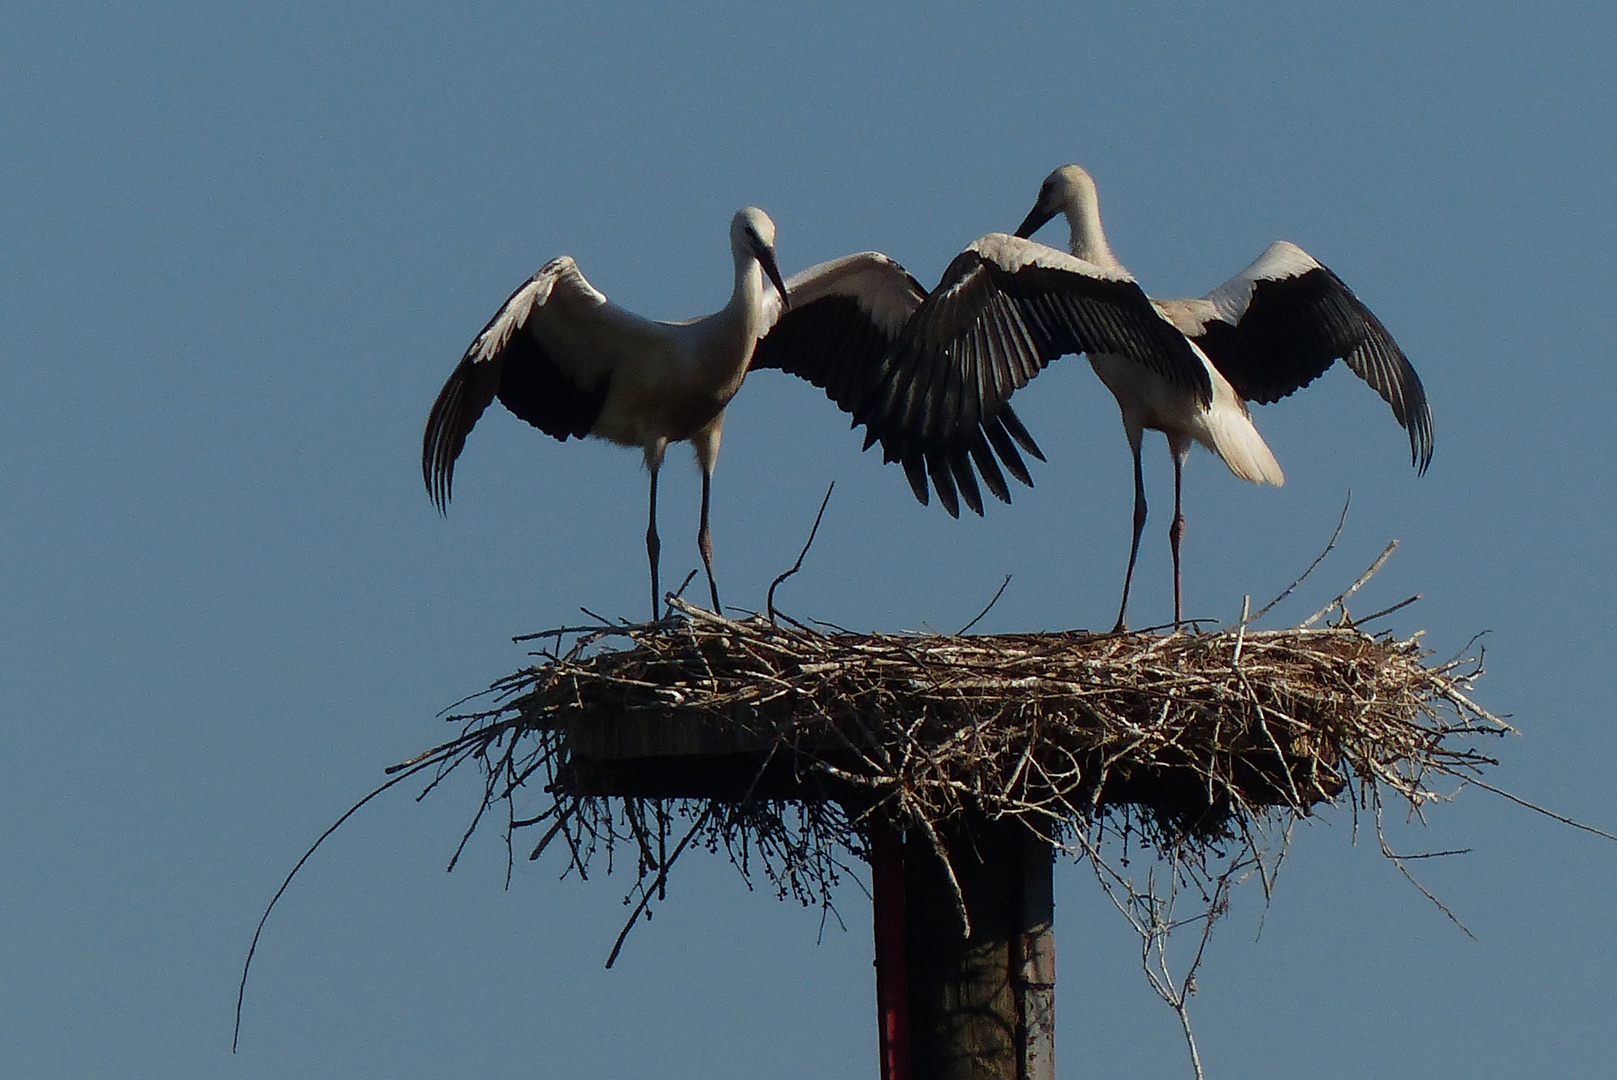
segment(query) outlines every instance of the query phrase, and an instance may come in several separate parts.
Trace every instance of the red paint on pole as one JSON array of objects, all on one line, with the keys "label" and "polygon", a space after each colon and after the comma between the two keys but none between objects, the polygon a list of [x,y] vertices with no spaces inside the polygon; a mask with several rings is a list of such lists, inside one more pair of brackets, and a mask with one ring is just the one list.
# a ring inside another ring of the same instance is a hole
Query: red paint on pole
[{"label": "red paint on pole", "polygon": [[876,979],[882,1080],[911,1080],[905,877],[902,832],[884,816],[877,815],[871,827],[871,853]]}]

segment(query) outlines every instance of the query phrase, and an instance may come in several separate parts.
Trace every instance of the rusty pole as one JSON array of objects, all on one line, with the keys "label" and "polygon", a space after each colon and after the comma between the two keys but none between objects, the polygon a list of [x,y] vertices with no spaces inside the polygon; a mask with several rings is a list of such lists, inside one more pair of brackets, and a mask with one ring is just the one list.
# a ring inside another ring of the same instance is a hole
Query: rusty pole
[{"label": "rusty pole", "polygon": [[911,829],[904,846],[911,1067],[913,1080],[1054,1080],[1054,967],[1052,859],[1051,847],[1018,821],[968,814],[938,829],[971,923],[969,935],[962,930],[953,883],[930,841]]},{"label": "rusty pole", "polygon": [[906,893],[903,833],[885,815],[878,815],[871,826],[872,888],[876,978],[882,1080],[912,1080],[910,1056],[909,989],[907,966]]}]

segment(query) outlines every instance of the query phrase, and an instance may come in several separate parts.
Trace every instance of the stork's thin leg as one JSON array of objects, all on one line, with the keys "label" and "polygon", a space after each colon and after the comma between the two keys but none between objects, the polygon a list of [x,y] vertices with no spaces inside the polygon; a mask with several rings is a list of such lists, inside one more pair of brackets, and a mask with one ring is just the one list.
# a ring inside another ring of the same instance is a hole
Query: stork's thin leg
[{"label": "stork's thin leg", "polygon": [[650,474],[648,526],[646,540],[651,580],[652,618],[654,622],[659,616],[660,593],[659,584],[659,572],[660,540],[656,529],[657,504],[658,470],[652,467]]},{"label": "stork's thin leg", "polygon": [[1147,510],[1144,488],[1140,445],[1136,440],[1133,449],[1133,457],[1135,488],[1131,550],[1118,619],[1113,629],[1114,633],[1126,631],[1126,609],[1134,570],[1143,530],[1147,517]]},{"label": "stork's thin leg", "polygon": [[712,545],[709,527],[709,512],[711,475],[703,469],[702,478],[702,492],[698,544],[708,578],[714,614],[721,614],[722,610],[713,571],[712,558]]},{"label": "stork's thin leg", "polygon": [[1174,457],[1175,477],[1175,510],[1169,533],[1173,561],[1174,583],[1174,624],[1177,631],[1182,621],[1182,593],[1180,551],[1181,543],[1185,530],[1185,521],[1181,508],[1182,471],[1184,462],[1183,456],[1176,453]]}]

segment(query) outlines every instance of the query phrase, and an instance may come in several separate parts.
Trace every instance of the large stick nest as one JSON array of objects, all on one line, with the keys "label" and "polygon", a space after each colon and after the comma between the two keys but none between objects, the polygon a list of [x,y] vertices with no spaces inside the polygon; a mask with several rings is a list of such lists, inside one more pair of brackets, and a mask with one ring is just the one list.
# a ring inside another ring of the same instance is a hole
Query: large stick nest
[{"label": "large stick nest", "polygon": [[877,811],[935,838],[936,826],[966,811],[1019,818],[1044,837],[1092,839],[1110,825],[1160,848],[1203,850],[1242,840],[1327,802],[1377,807],[1388,793],[1417,810],[1439,795],[1434,780],[1473,775],[1494,761],[1477,750],[1474,738],[1510,730],[1467,696],[1481,664],[1467,659],[1432,664],[1418,637],[1371,636],[1349,625],[1311,629],[1158,634],[1049,633],[966,636],[825,633],[788,620],[726,619],[675,600],[669,618],[641,625],[604,625],[551,631],[541,662],[494,685],[495,707],[466,717],[464,735],[412,763],[450,768],[474,757],[486,768],[485,810],[506,801],[510,829],[547,824],[533,857],[559,836],[567,843],[569,868],[584,873],[596,848],[628,843],[636,855],[643,904],[664,885],[669,864],[693,841],[727,850],[745,873],[759,860],[781,893],[826,903],[845,856],[864,854],[863,822]]}]

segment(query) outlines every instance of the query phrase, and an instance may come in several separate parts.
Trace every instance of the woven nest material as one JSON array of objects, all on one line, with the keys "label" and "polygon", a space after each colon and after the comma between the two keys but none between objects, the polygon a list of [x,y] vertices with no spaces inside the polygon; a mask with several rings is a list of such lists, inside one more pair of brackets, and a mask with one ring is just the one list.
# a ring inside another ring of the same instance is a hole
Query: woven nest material
[{"label": "woven nest material", "polygon": [[463,736],[410,763],[448,769],[475,758],[486,771],[484,810],[506,801],[510,830],[546,825],[533,857],[558,838],[566,840],[569,868],[584,874],[596,849],[628,844],[636,859],[641,891],[662,887],[673,859],[691,843],[727,851],[746,874],[760,863],[781,893],[826,902],[845,858],[864,855],[863,822],[877,811],[928,834],[963,811],[1015,816],[1055,843],[1118,827],[1157,847],[1215,847],[1333,802],[1379,807],[1387,794],[1418,810],[1439,795],[1435,780],[1473,775],[1495,762],[1476,749],[1475,738],[1511,730],[1468,697],[1481,663],[1465,659],[1432,664],[1418,637],[1372,636],[1354,628],[1099,635],[1078,633],[936,636],[829,633],[754,617],[733,621],[676,601],[669,618],[652,623],[557,630],[539,663],[494,685],[495,707],[467,716]]}]

